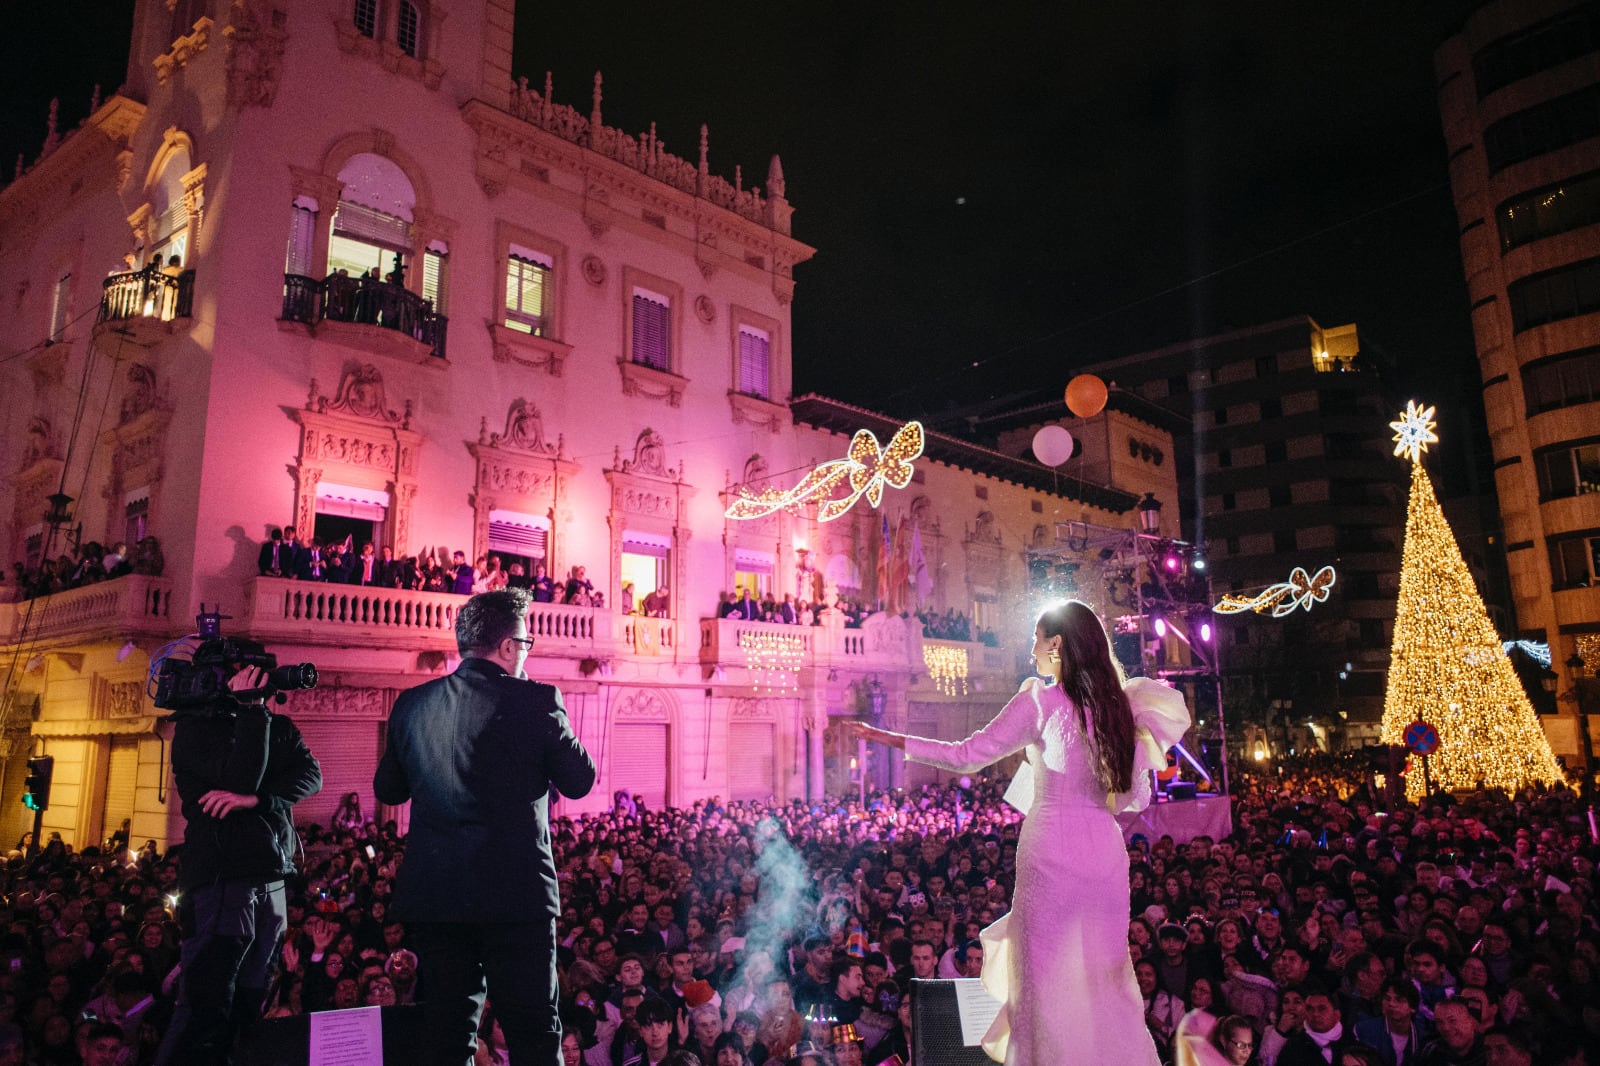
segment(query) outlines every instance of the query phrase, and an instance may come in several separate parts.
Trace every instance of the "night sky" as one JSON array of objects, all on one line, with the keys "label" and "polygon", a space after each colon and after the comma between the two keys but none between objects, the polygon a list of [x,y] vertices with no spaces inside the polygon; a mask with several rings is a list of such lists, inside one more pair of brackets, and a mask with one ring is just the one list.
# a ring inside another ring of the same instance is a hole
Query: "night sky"
[{"label": "night sky", "polygon": [[[770,155],[781,154],[798,237],[820,250],[797,274],[793,343],[796,393],[819,392],[899,416],[946,417],[973,400],[1055,396],[1079,364],[1301,313],[1329,326],[1352,321],[1399,366],[1399,390],[1422,387],[1449,432],[1476,399],[1477,376],[1433,84],[1432,53],[1472,4],[1063,3],[993,4],[836,2],[708,3],[522,5],[514,65],[537,86],[552,69],[557,99],[587,112],[593,71],[605,72],[605,120],[636,133],[654,121],[669,150],[694,160],[701,121],[710,124],[711,169],[727,177],[741,163],[747,184],[764,182]],[[110,92],[122,79],[132,0],[64,0],[48,5],[15,5],[0,67],[4,177],[19,151],[37,155],[49,96],[61,94],[65,127],[83,118],[94,81]]]}]

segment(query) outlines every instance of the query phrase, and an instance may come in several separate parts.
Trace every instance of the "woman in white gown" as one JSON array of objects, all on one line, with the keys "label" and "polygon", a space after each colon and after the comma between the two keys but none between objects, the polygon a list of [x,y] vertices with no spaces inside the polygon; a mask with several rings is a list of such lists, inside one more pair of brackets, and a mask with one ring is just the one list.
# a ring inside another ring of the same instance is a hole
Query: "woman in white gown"
[{"label": "woman in white gown", "polygon": [[982,1042],[988,1056],[1009,1066],[1058,1066],[1077,1062],[1108,1066],[1157,1066],[1159,1059],[1147,1030],[1127,943],[1130,890],[1127,853],[1113,812],[1140,809],[1149,802],[1148,770],[1165,768],[1165,752],[1187,730],[1190,718],[1180,693],[1152,679],[1124,681],[1099,618],[1086,604],[1072,600],[1043,612],[1032,652],[1036,667],[1051,683],[1031,677],[990,723],[962,742],[944,742],[900,735],[860,724],[855,729],[866,740],[904,748],[908,758],[967,773],[1024,749],[1034,779],[1019,843],[1013,909],[981,934],[985,949],[982,983],[1004,1005]]}]

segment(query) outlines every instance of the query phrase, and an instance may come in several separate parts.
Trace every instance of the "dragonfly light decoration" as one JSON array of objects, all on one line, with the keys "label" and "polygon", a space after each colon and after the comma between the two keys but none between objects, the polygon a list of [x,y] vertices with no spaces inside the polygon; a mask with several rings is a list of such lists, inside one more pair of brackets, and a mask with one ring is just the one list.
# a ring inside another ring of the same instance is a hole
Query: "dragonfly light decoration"
[{"label": "dragonfly light decoration", "polygon": [[1313,577],[1302,567],[1295,567],[1288,581],[1273,584],[1254,596],[1227,595],[1212,608],[1218,614],[1235,614],[1250,610],[1260,613],[1270,613],[1273,618],[1283,617],[1299,609],[1310,610],[1315,604],[1326,601],[1336,580],[1335,568],[1330,565],[1322,567]]},{"label": "dragonfly light decoration", "polygon": [[925,442],[924,428],[920,422],[912,421],[897,430],[886,446],[880,447],[878,439],[869,429],[859,429],[853,436],[846,457],[819,464],[795,486],[787,491],[767,490],[756,492],[742,486],[725,512],[726,517],[738,520],[757,519],[784,508],[812,502],[818,503],[818,521],[829,521],[842,517],[863,495],[874,508],[880,506],[885,486],[902,490],[912,481],[913,463],[923,453]]}]

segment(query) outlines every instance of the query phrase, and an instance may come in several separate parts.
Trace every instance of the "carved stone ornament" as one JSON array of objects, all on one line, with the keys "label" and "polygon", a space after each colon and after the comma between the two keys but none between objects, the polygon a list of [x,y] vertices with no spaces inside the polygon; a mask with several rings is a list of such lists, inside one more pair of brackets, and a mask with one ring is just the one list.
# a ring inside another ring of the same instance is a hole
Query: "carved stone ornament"
[{"label": "carved stone ornament", "polygon": [[671,717],[670,707],[659,693],[652,691],[636,691],[623,698],[614,705],[613,713],[616,718],[626,718],[632,720],[670,721]]},{"label": "carved stone ornament", "polygon": [[158,84],[166,84],[175,72],[207,48],[213,23],[210,18],[202,16],[194,24],[190,33],[178,37],[165,54],[156,58],[153,62]]},{"label": "carved stone ornament", "polygon": [[767,462],[760,454],[756,453],[751,455],[747,460],[744,467],[742,484],[753,488],[765,484],[769,477],[769,470]]},{"label": "carved stone ornament", "polygon": [[709,325],[716,321],[716,308],[714,302],[706,295],[702,294],[696,297],[693,305],[697,318],[702,322]]},{"label": "carved stone ornament", "polygon": [[595,286],[603,286],[607,279],[608,273],[605,263],[595,255],[588,255],[582,260],[581,267],[583,276],[588,283]]},{"label": "carved stone ornament", "polygon": [[147,713],[145,702],[145,683],[139,680],[116,682],[102,682],[100,696],[101,718],[130,718],[139,717]]},{"label": "carved stone ornament", "polygon": [[541,455],[558,456],[561,450],[560,445],[548,443],[545,438],[541,412],[536,405],[521,397],[513,399],[508,409],[504,432],[487,434],[480,430],[480,443],[493,447],[517,449]]},{"label": "carved stone ornament", "polygon": [[380,719],[387,716],[389,709],[388,691],[380,688],[319,687],[290,693],[284,711],[292,717],[332,717],[352,719]]},{"label": "carved stone ornament", "polygon": [[131,364],[126,378],[127,387],[119,409],[119,424],[125,425],[145,413],[158,407],[157,382],[155,372],[145,364],[136,362]]},{"label": "carved stone ornament", "polygon": [[737,720],[756,720],[773,721],[777,719],[777,705],[780,701],[763,698],[740,697],[733,700],[730,710],[730,717]]},{"label": "carved stone ornament", "polygon": [[625,473],[644,474],[657,477],[670,477],[672,472],[666,467],[664,442],[660,434],[647,426],[639,435],[635,442],[633,459],[622,461],[618,468]]},{"label": "carved stone ornament", "polygon": [[25,469],[42,460],[59,458],[50,420],[43,416],[34,416],[29,423],[20,468]]},{"label": "carved stone ornament", "polygon": [[287,12],[260,0],[232,0],[230,24],[222,30],[225,38],[228,103],[237,108],[252,106],[271,107],[282,73],[286,34]]},{"label": "carved stone ornament", "polygon": [[307,408],[324,414],[337,413],[389,424],[398,424],[409,430],[412,410],[410,400],[406,402],[403,416],[387,408],[382,375],[375,365],[350,363],[345,366],[337,394],[331,401],[327,397],[318,395],[316,380],[312,380]]}]

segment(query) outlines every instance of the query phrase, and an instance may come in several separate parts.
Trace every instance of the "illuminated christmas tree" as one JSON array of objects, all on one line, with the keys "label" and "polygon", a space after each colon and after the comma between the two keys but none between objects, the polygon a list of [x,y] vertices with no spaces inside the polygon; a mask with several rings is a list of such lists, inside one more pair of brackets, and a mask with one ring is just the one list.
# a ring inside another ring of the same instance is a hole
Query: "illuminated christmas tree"
[{"label": "illuminated christmas tree", "polygon": [[[1383,743],[1403,743],[1403,731],[1412,721],[1425,720],[1437,728],[1442,746],[1430,756],[1429,773],[1437,788],[1466,791],[1483,786],[1513,790],[1534,782],[1554,783],[1563,777],[1546,737],[1489,617],[1420,459],[1437,437],[1433,432],[1433,408],[1419,408],[1413,400],[1395,423],[1395,455],[1411,458],[1412,476],[1396,617],[1382,729]],[[1407,775],[1407,796],[1414,801],[1424,795],[1423,775],[1419,766]]]}]

